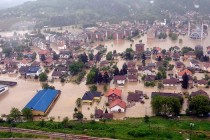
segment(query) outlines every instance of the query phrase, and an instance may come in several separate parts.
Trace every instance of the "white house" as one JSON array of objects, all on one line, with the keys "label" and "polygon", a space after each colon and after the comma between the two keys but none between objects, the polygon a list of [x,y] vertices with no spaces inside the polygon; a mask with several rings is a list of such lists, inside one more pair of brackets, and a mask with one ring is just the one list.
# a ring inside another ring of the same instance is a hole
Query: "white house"
[{"label": "white house", "polygon": [[210,63],[205,63],[203,69],[205,71],[210,72]]},{"label": "white house", "polygon": [[120,99],[118,99],[114,100],[112,103],[111,101],[110,108],[111,112],[117,112],[122,113],[120,112],[125,112],[126,108],[126,103]]},{"label": "white house", "polygon": [[155,72],[153,72],[151,67],[148,67],[146,66],[141,68],[142,74],[143,75],[155,75]]},{"label": "white house", "polygon": [[198,61],[194,59],[193,58],[190,62],[190,66],[197,69],[200,69],[200,65]]},{"label": "white house", "polygon": [[59,58],[62,59],[69,59],[71,57],[71,53],[68,51],[61,51],[59,55]]},{"label": "white house", "polygon": [[64,50],[68,47],[65,45],[59,45],[58,48],[60,50]]},{"label": "white house", "polygon": [[117,75],[115,76],[114,77],[114,81],[119,85],[124,85],[126,81],[126,76]]},{"label": "white house", "polygon": [[28,60],[24,59],[20,61],[18,65],[18,69],[19,68],[23,66],[30,66],[30,64]]}]

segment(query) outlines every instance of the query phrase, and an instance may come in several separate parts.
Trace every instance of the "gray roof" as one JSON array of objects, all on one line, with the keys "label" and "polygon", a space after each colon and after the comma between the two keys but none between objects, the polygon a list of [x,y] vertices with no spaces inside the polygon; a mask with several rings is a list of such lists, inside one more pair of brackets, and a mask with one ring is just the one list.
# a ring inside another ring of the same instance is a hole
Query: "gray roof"
[{"label": "gray roof", "polygon": [[0,89],[8,86],[5,85],[0,85]]}]

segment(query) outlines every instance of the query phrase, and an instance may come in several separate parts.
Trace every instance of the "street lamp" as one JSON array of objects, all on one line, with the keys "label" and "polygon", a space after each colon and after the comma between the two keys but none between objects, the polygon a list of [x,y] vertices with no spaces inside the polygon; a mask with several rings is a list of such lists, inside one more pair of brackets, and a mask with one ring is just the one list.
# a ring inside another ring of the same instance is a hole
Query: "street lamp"
[{"label": "street lamp", "polygon": [[190,123],[190,140],[192,140],[191,136],[192,138],[192,132],[194,125],[194,123]]}]

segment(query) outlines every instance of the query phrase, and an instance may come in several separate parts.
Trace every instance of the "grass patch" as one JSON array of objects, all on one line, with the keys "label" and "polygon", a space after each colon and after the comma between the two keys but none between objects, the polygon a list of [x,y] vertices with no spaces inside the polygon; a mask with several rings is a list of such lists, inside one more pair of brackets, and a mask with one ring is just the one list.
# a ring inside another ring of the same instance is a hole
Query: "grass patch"
[{"label": "grass patch", "polygon": [[[121,120],[101,122],[97,122],[89,121],[81,123],[82,122],[69,121],[66,129],[61,123],[57,122],[44,122],[44,124],[39,122],[32,122],[16,123],[16,127],[31,129],[35,129],[40,130],[52,132],[58,132],[74,134],[82,134],[97,137],[103,137],[120,139],[129,140],[154,140],[158,138],[162,140],[183,140],[189,138],[190,130],[190,126],[189,124],[193,122],[195,125],[192,132],[192,138],[198,140],[204,140],[210,138],[210,122],[207,120],[199,121],[201,120],[172,120],[166,119],[159,117],[150,118],[150,123],[145,123],[143,118],[132,118],[125,120]],[[0,125],[7,125],[5,122]]]}]

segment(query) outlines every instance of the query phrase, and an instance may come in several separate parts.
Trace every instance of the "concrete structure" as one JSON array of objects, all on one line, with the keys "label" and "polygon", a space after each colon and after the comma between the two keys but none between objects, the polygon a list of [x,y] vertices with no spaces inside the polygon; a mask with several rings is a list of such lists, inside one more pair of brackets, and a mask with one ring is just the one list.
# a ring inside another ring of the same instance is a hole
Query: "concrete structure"
[{"label": "concrete structure", "polygon": [[33,115],[43,116],[48,114],[50,110],[55,103],[59,96],[61,92],[62,91],[51,89],[46,89],[42,90],[38,91],[38,92],[24,108],[27,108],[32,110]]}]

